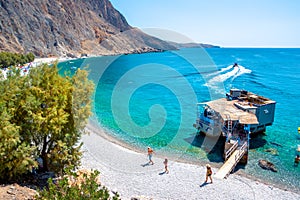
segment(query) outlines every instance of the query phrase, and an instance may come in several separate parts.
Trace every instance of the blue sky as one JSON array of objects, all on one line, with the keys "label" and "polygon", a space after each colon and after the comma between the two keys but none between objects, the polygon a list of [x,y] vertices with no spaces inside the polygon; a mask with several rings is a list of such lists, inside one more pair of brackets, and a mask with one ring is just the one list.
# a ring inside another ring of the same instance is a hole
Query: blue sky
[{"label": "blue sky", "polygon": [[162,30],[170,30],[181,34],[189,38],[195,42],[207,43],[227,47],[300,47],[300,1],[296,0],[199,0],[110,0],[114,7],[124,15],[130,25],[143,29],[152,28],[156,28]]}]

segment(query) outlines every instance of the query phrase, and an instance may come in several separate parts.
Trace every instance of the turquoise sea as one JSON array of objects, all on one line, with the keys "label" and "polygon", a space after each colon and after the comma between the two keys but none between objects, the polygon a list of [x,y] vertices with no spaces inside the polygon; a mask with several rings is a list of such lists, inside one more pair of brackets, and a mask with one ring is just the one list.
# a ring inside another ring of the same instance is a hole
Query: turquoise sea
[{"label": "turquoise sea", "polygon": [[[297,129],[300,125],[300,49],[252,48],[228,48],[210,49],[190,48],[176,51],[169,51],[158,53],[134,54],[115,56],[108,56],[89,58],[63,62],[58,65],[64,70],[69,70],[73,72],[77,68],[89,65],[90,78],[94,80],[96,87],[94,98],[94,114],[101,126],[109,131],[111,135],[135,148],[143,150],[148,146],[153,147],[158,154],[171,156],[175,159],[188,160],[194,162],[209,162],[219,166],[223,163],[220,148],[220,143],[209,138],[196,136],[196,131],[192,126],[196,118],[196,103],[221,98],[232,88],[244,89],[269,98],[277,102],[276,107],[275,120],[272,126],[268,127],[265,134],[251,139],[251,143],[248,164],[238,170],[252,176],[299,191],[300,187],[300,166],[293,167],[297,146],[300,142],[300,134],[297,133]],[[277,173],[261,169],[257,164],[259,159],[266,159],[275,164],[278,169]],[[231,67],[234,62],[240,64],[239,68]]]}]

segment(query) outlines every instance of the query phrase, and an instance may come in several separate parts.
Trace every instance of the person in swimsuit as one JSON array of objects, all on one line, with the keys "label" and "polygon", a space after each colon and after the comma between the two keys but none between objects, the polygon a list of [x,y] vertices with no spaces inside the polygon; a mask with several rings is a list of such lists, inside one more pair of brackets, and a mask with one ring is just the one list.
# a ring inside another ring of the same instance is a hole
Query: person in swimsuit
[{"label": "person in swimsuit", "polygon": [[298,166],[300,161],[300,156],[298,154],[295,158],[294,162],[294,166]]},{"label": "person in swimsuit", "polygon": [[167,173],[169,173],[168,166],[168,159],[166,157],[163,163],[165,167],[165,173],[169,174]]},{"label": "person in swimsuit", "polygon": [[206,166],[207,170],[206,171],[206,178],[205,183],[207,183],[208,179],[209,177],[211,181],[211,183],[213,183],[212,178],[212,170],[210,165],[208,163]]},{"label": "person in swimsuit", "polygon": [[154,152],[152,149],[152,148],[148,147],[148,152],[149,164],[150,162],[153,166],[154,162],[152,161],[152,157]]}]

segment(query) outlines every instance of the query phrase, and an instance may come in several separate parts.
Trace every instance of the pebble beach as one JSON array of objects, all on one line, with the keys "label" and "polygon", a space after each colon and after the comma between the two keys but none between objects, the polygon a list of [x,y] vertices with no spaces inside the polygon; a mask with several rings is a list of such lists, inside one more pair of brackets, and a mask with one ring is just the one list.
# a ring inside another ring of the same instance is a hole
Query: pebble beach
[{"label": "pebble beach", "polygon": [[170,173],[164,173],[163,158],[155,154],[153,158],[154,165],[148,164],[147,152],[137,152],[131,149],[126,146],[120,145],[112,138],[106,134],[104,130],[89,123],[85,130],[90,134],[83,134],[82,141],[84,142],[83,149],[82,168],[89,169],[99,170],[101,183],[113,192],[118,192],[122,199],[213,199],[292,199],[300,199],[300,193],[290,191],[278,188],[274,186],[234,174],[225,179],[220,179],[214,178],[214,174],[217,172],[218,168],[213,168],[213,183],[204,183],[205,179],[206,169],[205,165],[200,164],[198,165],[169,160],[169,167]]}]

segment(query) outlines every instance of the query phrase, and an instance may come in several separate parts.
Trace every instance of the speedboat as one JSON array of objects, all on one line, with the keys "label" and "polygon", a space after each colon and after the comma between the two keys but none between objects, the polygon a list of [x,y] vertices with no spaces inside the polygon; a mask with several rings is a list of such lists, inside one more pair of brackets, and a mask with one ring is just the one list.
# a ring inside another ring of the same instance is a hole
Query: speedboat
[{"label": "speedboat", "polygon": [[75,66],[71,66],[70,69],[73,70],[77,70],[77,67]]}]

